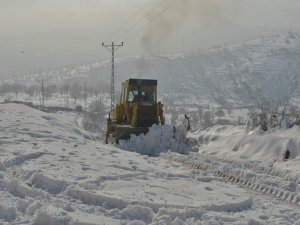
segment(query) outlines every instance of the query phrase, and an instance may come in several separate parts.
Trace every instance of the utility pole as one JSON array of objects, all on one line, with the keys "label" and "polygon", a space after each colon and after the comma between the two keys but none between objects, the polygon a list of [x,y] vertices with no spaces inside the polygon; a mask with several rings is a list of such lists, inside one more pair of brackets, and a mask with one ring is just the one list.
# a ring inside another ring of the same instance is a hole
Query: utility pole
[{"label": "utility pole", "polygon": [[45,99],[44,86],[44,80],[42,79],[41,83],[42,81],[42,105],[44,109],[45,103]]},{"label": "utility pole", "polygon": [[111,112],[115,104],[115,98],[114,100],[115,95],[114,84],[114,59],[115,51],[119,48],[123,46],[124,44],[122,41],[121,44],[116,45],[113,41],[111,45],[106,45],[103,43],[102,42],[102,47],[104,47],[109,50],[112,54],[111,71]]},{"label": "utility pole", "polygon": [[40,110],[42,108],[42,104],[41,95],[41,91],[38,87],[38,92],[39,98]]},{"label": "utility pole", "polygon": [[69,105],[69,86],[65,84],[64,83],[63,90],[64,98],[63,96],[64,100],[64,104],[66,108],[67,107],[68,109]]},{"label": "utility pole", "polygon": [[86,90],[87,92],[86,87],[86,82],[84,82],[84,110],[86,110],[87,96]]},{"label": "utility pole", "polygon": [[43,79],[39,80],[41,79],[36,79],[37,83],[39,88],[38,88],[39,104],[40,109],[42,109],[44,106],[44,82],[43,82],[44,80]]},{"label": "utility pole", "polygon": [[67,85],[66,89],[67,93],[67,108],[69,108],[69,87]]}]

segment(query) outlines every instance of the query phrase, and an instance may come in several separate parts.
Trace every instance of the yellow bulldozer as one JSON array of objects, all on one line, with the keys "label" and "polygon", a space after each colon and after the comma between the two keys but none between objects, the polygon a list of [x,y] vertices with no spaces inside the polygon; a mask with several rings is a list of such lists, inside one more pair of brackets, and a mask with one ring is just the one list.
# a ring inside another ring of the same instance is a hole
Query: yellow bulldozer
[{"label": "yellow bulldozer", "polygon": [[142,133],[147,133],[150,127],[154,124],[159,124],[163,125],[165,120],[163,114],[163,105],[161,102],[157,102],[157,80],[143,79],[129,79],[122,83],[121,93],[119,103],[112,110],[108,117],[107,122],[106,143],[113,142],[119,143],[119,140],[124,140],[129,139],[131,134],[138,135]]}]

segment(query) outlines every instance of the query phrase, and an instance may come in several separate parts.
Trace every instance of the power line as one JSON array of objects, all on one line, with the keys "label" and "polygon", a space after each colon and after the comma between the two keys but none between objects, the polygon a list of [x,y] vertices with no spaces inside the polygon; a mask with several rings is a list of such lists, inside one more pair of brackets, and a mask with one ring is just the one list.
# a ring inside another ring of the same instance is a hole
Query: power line
[{"label": "power line", "polygon": [[[134,19],[141,13],[143,9],[149,5],[151,1],[149,0],[136,11],[132,16],[127,19],[125,23],[113,32],[109,37],[104,40],[106,40],[109,38],[111,38],[123,30],[123,31],[118,37],[118,38],[122,39],[127,37],[127,41],[132,39],[137,33],[141,32],[144,27],[149,24],[150,24],[162,14],[174,5],[178,0],[162,0],[157,4],[156,4],[142,17],[134,23],[127,29],[122,29],[127,26],[132,22],[134,22]],[[94,56],[92,55],[97,55],[103,53],[103,51],[101,50],[97,52],[96,49],[88,55],[92,57]],[[159,13],[155,14],[153,14],[158,7],[160,7],[161,6],[165,6]],[[136,31],[132,34],[128,36],[132,30],[134,30],[139,24],[143,25]],[[150,18],[146,23],[142,24],[149,17],[151,17]],[[113,105],[114,103],[114,99],[112,99]]]},{"label": "power line", "polygon": [[[142,25],[138,30],[131,35],[130,34],[128,40],[131,40],[134,36],[134,35],[138,33],[148,24],[152,22],[155,18],[159,16],[172,6],[174,3],[178,1],[179,0],[160,0],[158,4],[153,5],[149,11],[143,16],[139,19],[138,18],[138,16],[143,10],[145,8],[150,5],[151,0],[149,0],[136,11],[132,16],[128,18],[124,24],[117,29],[110,35],[104,40],[106,40],[109,38],[111,38],[122,31],[124,31],[118,36],[117,36],[120,40],[129,35],[131,31],[139,25],[143,23],[148,18],[146,17],[150,17],[150,20]],[[103,50],[100,50],[100,52],[93,48],[92,52],[89,53],[87,57],[92,57],[92,58],[98,55],[103,53]],[[162,6],[167,6],[157,14],[151,16],[156,10],[158,8]],[[132,22],[134,22],[131,26],[128,27],[128,29],[124,29]],[[136,19],[138,19],[135,23],[135,18]]]},{"label": "power line", "polygon": [[[105,41],[103,42],[107,42],[108,40],[113,38],[113,36],[114,36],[124,29],[130,22],[133,22],[133,19],[138,16],[143,9],[147,6],[148,6],[151,1],[152,0],[147,0],[145,4],[141,7],[130,17],[129,17],[123,25],[118,27],[119,28],[114,31],[113,31],[111,35],[104,39]],[[99,51],[95,49],[93,49],[89,54],[87,57],[93,57],[103,52],[101,49],[99,53]],[[155,8],[154,6],[152,9]],[[160,1],[159,5],[161,3]],[[166,0],[161,0],[164,1]],[[140,21],[139,19],[138,21]]]},{"label": "power line", "polygon": [[159,16],[166,12],[169,9],[176,3],[180,0],[173,0],[170,4],[157,14],[150,18],[150,19],[147,23],[143,24],[144,25],[140,27],[140,29],[135,32],[131,35],[127,37],[126,41],[128,42],[130,40],[134,37],[135,37],[135,35],[142,31],[146,26],[147,25],[151,24],[154,21],[159,18]]},{"label": "power line", "polygon": [[119,32],[123,30],[125,26],[126,27],[137,15],[139,15],[142,10],[147,6],[148,6],[151,1],[152,0],[147,0],[145,4],[136,11],[132,16],[127,19],[125,23],[120,26],[114,31],[113,32],[110,36],[105,39],[105,41],[107,41],[113,38],[113,36],[117,34]]},{"label": "power line", "polygon": [[168,0],[163,0],[161,1],[156,5],[150,9],[146,15],[140,20],[136,21],[133,25],[129,27],[130,28],[124,31],[124,32],[119,35],[120,40],[121,39],[123,38],[131,31],[137,26],[142,23],[145,19],[153,13],[153,11],[161,5],[166,2],[168,2]]}]

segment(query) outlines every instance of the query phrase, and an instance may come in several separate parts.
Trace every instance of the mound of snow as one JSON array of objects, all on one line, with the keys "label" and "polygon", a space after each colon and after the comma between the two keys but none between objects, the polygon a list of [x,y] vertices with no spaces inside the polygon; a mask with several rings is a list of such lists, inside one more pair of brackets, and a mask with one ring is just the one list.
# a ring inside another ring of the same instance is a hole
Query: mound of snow
[{"label": "mound of snow", "polygon": [[[221,157],[225,156],[234,159],[243,159],[261,162],[265,164],[271,165],[275,162],[283,162],[285,152],[288,150],[290,153],[289,161],[297,161],[300,157],[300,127],[295,127],[288,129],[282,129],[271,132],[253,131],[255,132],[246,133],[244,127],[224,126],[217,126],[204,130],[200,130],[189,134],[188,138],[196,140],[199,145],[199,153],[207,153],[221,156]],[[295,169],[300,167],[293,164]]]},{"label": "mound of snow", "polygon": [[8,104],[0,104],[0,109],[2,112],[2,126],[7,127],[6,131],[10,133],[22,134],[30,137],[35,139],[44,140],[56,140],[60,139],[65,140],[65,139],[74,140],[80,139],[85,140],[95,140],[94,135],[80,128],[75,120],[72,116],[64,114],[47,113],[27,106],[22,104],[6,103]]},{"label": "mound of snow", "polygon": [[130,139],[128,141],[120,140],[119,147],[124,150],[135,152],[139,153],[143,155],[156,156],[163,152],[169,152],[167,151],[175,152],[183,154],[188,154],[191,148],[182,140],[174,137],[173,127],[169,125],[164,125],[162,126],[153,124],[153,126],[149,128],[149,131],[146,135],[142,134],[138,136],[132,134]]}]

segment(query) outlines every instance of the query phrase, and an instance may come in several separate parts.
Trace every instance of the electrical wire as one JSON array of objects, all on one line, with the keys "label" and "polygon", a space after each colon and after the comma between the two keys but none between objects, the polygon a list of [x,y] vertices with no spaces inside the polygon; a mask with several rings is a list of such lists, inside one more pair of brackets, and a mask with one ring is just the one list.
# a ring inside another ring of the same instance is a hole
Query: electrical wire
[{"label": "electrical wire", "polygon": [[118,39],[122,39],[123,38],[137,26],[146,20],[156,9],[157,8],[164,4],[164,3],[170,1],[168,0],[161,0],[158,4],[154,5],[155,6],[151,8],[146,15],[144,15],[141,19],[137,21],[131,26],[126,30],[119,35],[118,38]]},{"label": "electrical wire", "polygon": [[112,38],[119,32],[123,30],[131,21],[141,13],[144,8],[148,6],[151,1],[152,0],[147,0],[145,4],[141,7],[130,17],[124,22],[126,23],[124,23],[115,30],[113,31],[111,35],[106,38],[105,37],[105,42],[109,41]]},{"label": "electrical wire", "polygon": [[[107,41],[112,38],[121,31],[124,31],[117,37],[120,39],[126,39],[123,41],[127,42],[131,40],[148,25],[150,24],[157,19],[158,19],[160,15],[161,15],[173,6],[179,0],[161,0],[159,3],[154,5],[142,18],[138,19],[138,15],[150,4],[151,0],[148,0],[145,4],[136,11],[132,16],[128,18],[124,24],[117,29],[110,35],[105,39]],[[94,56],[104,53],[103,47],[99,52],[99,49],[95,48],[95,51],[91,52],[92,53],[88,56],[96,55]],[[130,32],[135,29],[138,25],[142,25],[139,29],[130,35]],[[127,26],[132,22],[134,22],[135,17],[138,20],[130,26],[125,30],[123,29]],[[159,10],[157,10],[157,8],[164,6],[162,10],[155,14],[152,13]],[[148,18],[150,18],[146,23],[142,24]]]},{"label": "electrical wire", "polygon": [[178,2],[180,0],[172,0],[169,5],[168,5],[162,10],[157,14],[150,18],[148,22],[144,24],[143,25],[141,28],[134,33],[132,35],[128,36],[126,40],[127,42],[131,40],[132,39],[134,39],[132,38],[137,36],[135,35],[142,31],[145,27],[153,22],[157,19],[160,18],[158,17],[167,11],[167,10],[171,8],[174,4]]}]

